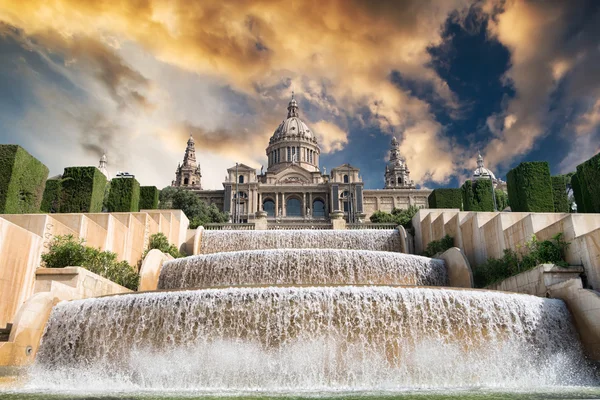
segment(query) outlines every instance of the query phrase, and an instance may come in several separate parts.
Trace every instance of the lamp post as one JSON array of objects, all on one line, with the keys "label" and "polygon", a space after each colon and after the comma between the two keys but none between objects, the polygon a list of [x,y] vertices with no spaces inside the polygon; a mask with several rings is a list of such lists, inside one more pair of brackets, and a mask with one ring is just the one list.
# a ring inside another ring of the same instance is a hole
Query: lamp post
[{"label": "lamp post", "polygon": [[234,223],[239,223],[239,184],[238,167],[238,163],[236,163],[236,188],[234,196],[235,202],[235,206]]}]

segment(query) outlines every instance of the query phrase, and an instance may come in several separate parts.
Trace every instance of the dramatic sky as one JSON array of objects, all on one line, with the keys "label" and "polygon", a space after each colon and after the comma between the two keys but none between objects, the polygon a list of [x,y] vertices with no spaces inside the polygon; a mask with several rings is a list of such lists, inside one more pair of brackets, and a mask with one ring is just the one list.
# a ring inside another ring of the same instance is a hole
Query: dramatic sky
[{"label": "dramatic sky", "polygon": [[322,151],[321,166],[330,169],[346,162],[359,167],[368,188],[380,188],[391,137],[397,136],[414,180],[423,187],[456,186],[471,174],[479,150],[487,163],[501,178],[513,166],[524,160],[549,160],[553,174],[567,172],[600,150],[600,1],[405,0],[401,1],[317,0],[251,1],[187,0],[0,0],[0,143],[18,143],[46,164],[54,176],[70,165],[96,165],[103,149],[108,153],[111,172],[127,171],[136,175],[142,185],[167,186],[174,177],[175,168],[182,159],[188,135],[194,134],[205,188],[220,188],[226,169],[239,161],[258,168],[266,163],[265,149],[270,136],[283,118],[293,89],[300,104],[300,115],[318,135]]}]

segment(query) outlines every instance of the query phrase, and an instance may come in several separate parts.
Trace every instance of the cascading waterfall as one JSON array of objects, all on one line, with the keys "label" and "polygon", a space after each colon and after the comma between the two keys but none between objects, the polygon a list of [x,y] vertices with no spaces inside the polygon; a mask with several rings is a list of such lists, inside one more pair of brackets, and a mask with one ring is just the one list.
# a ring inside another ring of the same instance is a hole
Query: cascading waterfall
[{"label": "cascading waterfall", "polygon": [[202,255],[167,261],[161,271],[158,289],[204,288],[211,287],[246,285],[332,285],[343,284],[349,285],[372,284],[438,286],[448,285],[447,271],[443,261],[429,258],[399,253],[358,250],[308,249],[275,249],[232,252]]},{"label": "cascading waterfall", "polygon": [[177,390],[188,389],[214,391],[252,390],[379,390],[407,388],[478,387],[526,388],[587,383],[591,376],[584,363],[568,310],[562,301],[507,293],[422,288],[347,286],[332,287],[238,288],[144,293],[59,303],[52,312],[32,376],[31,386],[80,388],[88,390],[97,387]]},{"label": "cascading waterfall", "polygon": [[222,231],[204,231],[202,235],[200,253],[205,254],[246,250],[252,250],[290,248],[301,249],[305,248],[320,249],[347,249],[400,252],[400,236],[398,230],[270,230],[264,231],[224,230]]}]

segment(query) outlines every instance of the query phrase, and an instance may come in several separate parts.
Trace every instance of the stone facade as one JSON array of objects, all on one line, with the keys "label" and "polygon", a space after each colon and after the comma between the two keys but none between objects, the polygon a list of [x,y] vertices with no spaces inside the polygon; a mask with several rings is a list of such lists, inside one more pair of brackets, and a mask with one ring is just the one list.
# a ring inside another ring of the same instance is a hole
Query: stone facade
[{"label": "stone facade", "polygon": [[390,150],[390,159],[385,172],[385,190],[365,190],[359,169],[347,163],[332,169],[329,174],[319,166],[321,151],[315,134],[300,117],[299,106],[294,96],[287,106],[287,117],[275,130],[266,149],[267,169],[259,173],[253,168],[243,164],[237,164],[227,170],[226,178],[223,184],[224,190],[201,190],[200,172],[188,179],[187,184],[183,180],[196,164],[195,152],[192,137],[188,142],[183,166],[178,167],[176,179],[172,185],[191,189],[208,204],[214,204],[222,211],[228,212],[231,216],[231,222],[240,223],[254,221],[257,212],[265,211],[269,222],[298,222],[302,221],[329,222],[332,214],[342,214],[347,221],[356,223],[366,221],[376,210],[391,211],[394,207],[405,209],[412,205],[426,207],[430,190],[416,189],[404,159],[400,154],[398,141],[393,137]]}]

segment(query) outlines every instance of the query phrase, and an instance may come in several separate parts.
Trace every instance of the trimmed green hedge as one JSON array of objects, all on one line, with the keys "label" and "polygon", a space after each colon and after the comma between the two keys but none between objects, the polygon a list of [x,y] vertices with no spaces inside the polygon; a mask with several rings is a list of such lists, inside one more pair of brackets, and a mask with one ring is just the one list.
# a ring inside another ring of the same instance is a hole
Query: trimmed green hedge
[{"label": "trimmed green hedge", "polygon": [[[597,155],[577,166],[577,173],[580,189],[580,195],[583,206],[583,212],[590,213],[600,213],[600,154]],[[578,201],[578,212],[581,206]]]},{"label": "trimmed green hedge", "polygon": [[61,179],[47,179],[40,210],[45,213],[54,213],[59,212],[60,208],[61,184]]},{"label": "trimmed green hedge", "polygon": [[492,181],[488,179],[480,179],[473,181],[467,180],[461,188],[463,205],[464,211],[494,211],[494,204],[492,190]]},{"label": "trimmed green hedge", "polygon": [[154,186],[141,186],[140,189],[140,194],[139,209],[158,209],[159,197],[159,190]]},{"label": "trimmed green hedge", "polygon": [[140,198],[140,183],[134,178],[118,178],[112,179],[110,191],[108,198],[107,205],[108,212],[137,212],[141,209],[139,208]]},{"label": "trimmed green hedge", "polygon": [[554,212],[554,204],[552,192],[552,182],[550,176],[550,170],[547,162],[523,162],[516,167],[508,172],[507,179],[509,203],[513,212]]},{"label": "trimmed green hedge", "polygon": [[12,214],[35,213],[39,212],[46,181],[49,171],[47,167],[21,147],[17,145],[0,145],[0,213]]},{"label": "trimmed green hedge", "polygon": [[586,212],[584,203],[583,198],[583,190],[579,182],[579,178],[576,172],[571,179],[571,185],[573,190],[573,194],[575,201],[577,205],[577,213],[584,213]]},{"label": "trimmed green hedge", "polygon": [[60,209],[60,213],[91,213],[102,212],[104,192],[107,182],[105,175],[100,170],[92,166],[87,167],[69,167],[64,169],[63,177],[61,186]]},{"label": "trimmed green hedge", "polygon": [[565,213],[569,213],[569,202],[567,192],[567,179],[565,175],[560,175],[551,177],[553,193],[554,208],[554,212]]},{"label": "trimmed green hedge", "polygon": [[434,189],[428,198],[429,208],[448,209],[462,209],[462,193],[461,189],[445,188]]},{"label": "trimmed green hedge", "polygon": [[501,189],[495,189],[496,202],[498,211],[502,211],[506,209],[509,205],[508,196],[506,192]]}]

